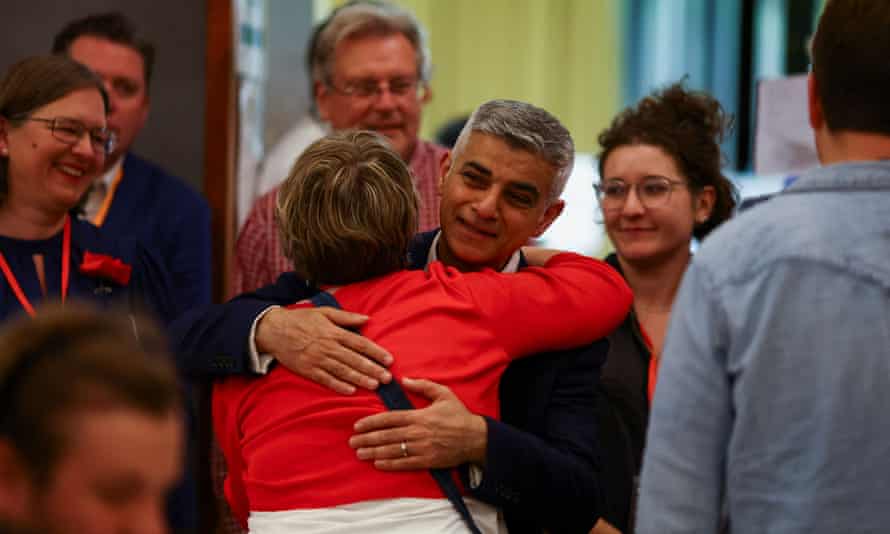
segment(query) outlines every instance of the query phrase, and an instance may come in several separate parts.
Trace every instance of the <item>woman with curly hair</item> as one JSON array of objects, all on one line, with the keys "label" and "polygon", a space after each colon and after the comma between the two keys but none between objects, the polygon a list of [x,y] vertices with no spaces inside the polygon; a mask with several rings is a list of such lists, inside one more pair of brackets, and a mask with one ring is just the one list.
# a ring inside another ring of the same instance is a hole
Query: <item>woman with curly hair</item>
[{"label": "woman with curly hair", "polygon": [[733,183],[720,172],[722,159],[719,145],[731,122],[717,100],[704,93],[687,90],[680,82],[656,92],[620,113],[600,135],[599,182],[595,186],[605,229],[616,250],[605,260],[622,274],[635,294],[632,310],[623,324],[610,337],[610,352],[602,373],[601,389],[603,401],[598,408],[604,455],[604,521],[623,531],[632,531],[635,488],[640,467],[650,404],[655,385],[659,360],[674,298],[690,259],[692,238],[701,239],[731,216],[738,197]]}]

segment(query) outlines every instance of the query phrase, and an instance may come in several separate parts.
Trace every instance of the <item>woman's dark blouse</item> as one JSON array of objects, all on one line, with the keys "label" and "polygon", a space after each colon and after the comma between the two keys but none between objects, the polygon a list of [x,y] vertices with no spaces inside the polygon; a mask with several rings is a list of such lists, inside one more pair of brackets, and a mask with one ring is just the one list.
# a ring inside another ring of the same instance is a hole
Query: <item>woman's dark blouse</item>
[{"label": "woman's dark blouse", "polygon": [[[170,278],[159,259],[132,240],[112,241],[104,237],[99,229],[72,216],[70,269],[68,299],[86,300],[103,307],[114,307],[147,312],[163,323],[171,321],[182,311],[174,308],[170,293]],[[38,307],[40,301],[47,299],[58,300],[61,292],[62,237],[61,231],[53,237],[41,240],[21,240],[0,235],[0,249],[23,291],[33,306]],[[127,285],[120,285],[108,278],[99,275],[82,273],[79,269],[86,251],[119,259],[133,268]],[[25,312],[5,277],[0,277],[0,323],[13,316]],[[46,297],[42,292],[34,264],[33,255],[43,256]]]},{"label": "woman's dark blouse", "polygon": [[[635,314],[632,310],[626,319],[609,337],[610,345],[606,361],[602,369],[597,406],[597,417],[599,426],[602,455],[603,518],[623,532],[632,532],[636,492],[641,464],[649,412],[648,391],[648,376],[651,354],[643,337]],[[613,253],[605,258],[606,262],[623,275],[617,256]]]}]

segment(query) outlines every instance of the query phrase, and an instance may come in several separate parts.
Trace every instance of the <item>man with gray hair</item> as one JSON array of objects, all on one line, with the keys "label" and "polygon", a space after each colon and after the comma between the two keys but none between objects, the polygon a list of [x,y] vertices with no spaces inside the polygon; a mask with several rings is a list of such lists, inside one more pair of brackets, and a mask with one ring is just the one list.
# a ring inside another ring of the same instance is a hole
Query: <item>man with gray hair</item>
[{"label": "man with gray hair", "polygon": [[[440,255],[444,262],[466,272],[486,267],[502,270],[512,261],[519,262],[518,250],[529,238],[540,236],[562,211],[565,202],[559,199],[573,166],[574,146],[568,131],[551,114],[522,102],[495,100],[483,104],[472,114],[457,140],[453,153],[443,161],[441,171],[440,232],[431,247],[432,262]],[[493,167],[510,168],[516,179],[496,183]],[[504,197],[492,195],[478,203],[479,192],[496,193]],[[502,160],[492,160],[488,166],[481,162],[496,155],[504,155]],[[536,176],[544,177],[543,183],[532,183],[530,179]],[[538,212],[529,217],[529,211]]]},{"label": "man with gray hair", "polygon": [[[432,97],[429,82],[432,68],[425,32],[412,14],[398,7],[382,3],[352,2],[338,9],[316,27],[310,40],[307,62],[311,73],[315,102],[320,119],[334,130],[361,129],[376,131],[386,137],[412,171],[421,201],[419,224],[421,231],[432,229],[438,225],[436,181],[439,165],[446,152],[444,148],[418,138],[422,106]],[[273,282],[280,273],[293,269],[291,263],[283,256],[274,221],[274,211],[277,186],[255,202],[239,234],[235,252],[234,293],[249,291]],[[299,153],[289,155],[288,169]],[[276,180],[284,180],[286,170]]]},{"label": "man with gray hair", "polygon": [[[407,391],[432,401],[422,409],[382,413],[360,420],[350,443],[359,458],[383,470],[458,468],[468,494],[501,509],[510,532],[589,532],[598,517],[597,449],[594,410],[596,385],[607,348],[605,340],[589,346],[558,353],[543,354],[510,364],[500,383],[501,421],[472,414],[447,387],[423,382],[402,384]],[[486,269],[513,271],[527,266],[518,248],[545,231],[562,210],[564,203],[559,197],[573,163],[574,149],[570,134],[552,115],[529,104],[504,100],[484,103],[468,121],[453,154],[440,163],[441,230],[419,234],[409,249],[410,268],[420,269],[437,260],[465,272]],[[389,366],[394,357],[364,338],[331,323],[360,327],[369,318],[330,308],[291,310],[276,307],[313,293],[294,273],[285,273],[276,284],[209,309],[178,324],[176,335],[183,366],[192,373],[219,376],[265,370],[272,359],[301,375],[348,395],[357,387],[375,388],[392,377],[378,362]],[[430,343],[447,333],[429,332]]]}]

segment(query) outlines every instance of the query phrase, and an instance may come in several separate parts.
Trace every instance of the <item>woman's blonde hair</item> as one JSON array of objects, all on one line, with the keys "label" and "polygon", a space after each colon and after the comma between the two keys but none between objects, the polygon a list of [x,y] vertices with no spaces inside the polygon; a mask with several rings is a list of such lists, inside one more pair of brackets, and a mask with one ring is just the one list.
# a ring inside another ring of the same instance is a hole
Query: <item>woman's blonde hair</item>
[{"label": "woman's blonde hair", "polygon": [[278,193],[276,219],[285,256],[291,260],[297,273],[311,283],[340,285],[377,277],[406,267],[407,247],[417,228],[418,201],[411,174],[406,165],[381,135],[367,131],[346,131],[328,135],[309,146],[297,160]]}]

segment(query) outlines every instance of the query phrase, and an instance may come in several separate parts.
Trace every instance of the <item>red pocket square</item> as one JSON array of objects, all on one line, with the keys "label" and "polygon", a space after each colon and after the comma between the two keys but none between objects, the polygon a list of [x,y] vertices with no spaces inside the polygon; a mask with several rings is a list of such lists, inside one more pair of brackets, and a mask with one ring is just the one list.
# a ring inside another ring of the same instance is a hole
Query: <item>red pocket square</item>
[{"label": "red pocket square", "polygon": [[78,270],[85,275],[104,278],[112,281],[122,286],[126,286],[129,282],[132,271],[132,267],[118,259],[107,255],[92,253],[85,250],[82,262]]}]

